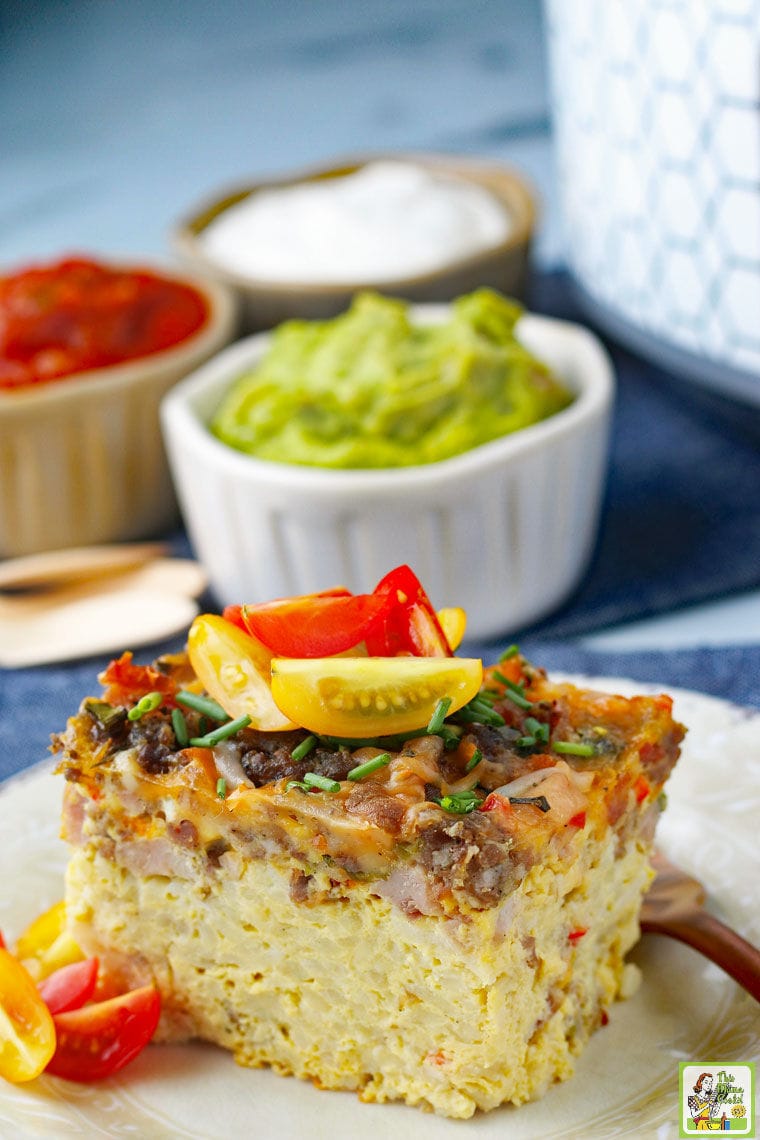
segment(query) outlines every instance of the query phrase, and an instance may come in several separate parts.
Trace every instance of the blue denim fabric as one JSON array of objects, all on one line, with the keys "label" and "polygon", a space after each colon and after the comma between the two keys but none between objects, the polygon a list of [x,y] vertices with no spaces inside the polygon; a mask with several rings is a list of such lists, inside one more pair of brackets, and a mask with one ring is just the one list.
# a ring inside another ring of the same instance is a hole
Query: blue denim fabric
[{"label": "blue denim fabric", "polygon": [[[510,634],[534,661],[550,669],[633,678],[645,682],[694,689],[760,708],[760,633],[757,645],[651,652],[602,652],[581,648],[574,639],[605,626],[657,614],[760,585],[760,417],[752,409],[709,397],[623,351],[611,348],[619,380],[608,484],[598,544],[588,573],[574,597],[536,626]],[[52,732],[61,730],[83,696],[97,692],[96,673],[107,665],[105,657],[66,665],[0,672],[0,780],[46,757]],[[570,285],[561,273],[536,276],[530,307],[554,315],[577,318]],[[140,652],[136,659],[148,661],[159,652],[180,648],[181,638]],[[464,647],[494,661],[505,642]],[[173,549],[178,555],[189,553],[184,534],[172,536]],[[216,608],[211,596],[203,604]]]}]

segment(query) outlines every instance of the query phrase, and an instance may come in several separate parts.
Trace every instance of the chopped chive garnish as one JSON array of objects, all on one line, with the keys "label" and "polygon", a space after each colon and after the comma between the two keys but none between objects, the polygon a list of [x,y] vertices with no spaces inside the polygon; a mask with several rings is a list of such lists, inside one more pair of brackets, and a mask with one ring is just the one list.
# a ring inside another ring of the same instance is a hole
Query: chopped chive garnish
[{"label": "chopped chive garnish", "polygon": [[218,743],[234,735],[241,729],[250,724],[251,719],[249,715],[244,715],[236,719],[228,722],[202,736],[191,738],[189,742],[192,746],[201,747],[212,747]]},{"label": "chopped chive garnish", "polygon": [[[376,747],[384,750],[397,751],[407,742],[427,735],[427,727],[423,727],[403,733],[386,735],[373,738],[361,738],[339,737],[320,734],[319,740],[326,748],[344,748],[353,749],[363,747]],[[438,734],[445,739],[449,727],[445,725]]]},{"label": "chopped chive garnish", "polygon": [[130,709],[127,716],[130,721],[138,721],[145,713],[153,711],[161,705],[163,698],[163,694],[157,691],[153,691],[140,698],[133,708]]},{"label": "chopped chive garnish", "polygon": [[543,812],[548,812],[550,809],[550,805],[545,795],[534,797],[508,797],[510,804],[528,804],[533,805]]},{"label": "chopped chive garnish", "polygon": [[460,733],[454,728],[444,725],[438,734],[443,741],[445,750],[449,751],[458,747],[460,742]]},{"label": "chopped chive garnish", "polygon": [[533,717],[526,717],[523,726],[526,731],[525,735],[520,736],[514,743],[520,748],[531,748],[540,743],[548,743],[550,729],[548,724],[540,722]]},{"label": "chopped chive garnish", "polygon": [[388,765],[391,761],[391,757],[389,753],[385,752],[374,757],[362,764],[354,768],[347,773],[347,779],[357,781],[377,770]]},{"label": "chopped chive garnish", "polygon": [[192,709],[217,721],[224,721],[228,720],[228,715],[221,706],[214,700],[182,689],[176,695],[176,701],[180,704]]},{"label": "chopped chive garnish", "polygon": [[483,718],[483,723],[495,726],[502,726],[505,722],[503,717],[499,713],[495,711],[490,703],[483,701],[478,697],[472,702],[470,702],[470,708]]},{"label": "chopped chive garnish", "polygon": [[305,758],[315,747],[317,743],[317,737],[314,735],[307,735],[297,746],[293,748],[291,756],[292,760],[298,762]]},{"label": "chopped chive garnish", "polygon": [[581,757],[590,757],[596,754],[593,745],[578,742],[564,741],[553,741],[552,746],[553,750],[561,754],[575,755]]},{"label": "chopped chive garnish", "polygon": [[456,814],[467,814],[475,810],[482,803],[481,798],[477,796],[473,789],[443,796],[438,802],[445,811]]},{"label": "chopped chive garnish", "polygon": [[340,783],[337,781],[312,772],[308,772],[304,774],[303,782],[307,788],[316,788],[325,792],[336,793],[340,791],[341,787]]},{"label": "chopped chive garnish", "polygon": [[515,685],[511,682],[507,682],[505,696],[518,707],[525,710],[533,708],[533,703],[525,697],[524,692],[520,686]]},{"label": "chopped chive garnish", "polygon": [[479,764],[482,759],[482,751],[478,748],[476,748],[466,765],[465,772],[469,773]]},{"label": "chopped chive garnish", "polygon": [[172,710],[171,718],[176,740],[180,748],[186,748],[189,742],[189,732],[186,720],[181,710],[177,708]]},{"label": "chopped chive garnish", "polygon": [[493,709],[491,705],[475,697],[454,715],[458,721],[466,724],[473,723],[480,723],[496,727],[503,726],[505,722],[503,717]]},{"label": "chopped chive garnish", "polygon": [[532,717],[527,717],[524,722],[524,726],[530,734],[534,736],[537,741],[544,742],[548,742],[549,738],[549,725],[538,721]]},{"label": "chopped chive garnish", "polygon": [[304,782],[293,779],[286,782],[286,791],[296,788],[305,792],[309,792],[311,787]]},{"label": "chopped chive garnish", "polygon": [[227,789],[226,784],[226,780],[224,777],[220,777],[217,781],[216,790],[217,797],[222,800],[226,799]]},{"label": "chopped chive garnish", "polygon": [[85,707],[89,713],[103,725],[106,729],[110,729],[121,723],[126,719],[127,715],[126,711],[120,706],[114,706],[104,701],[92,699],[85,702]]},{"label": "chopped chive garnish", "polygon": [[319,740],[322,745],[329,749],[338,749],[345,748],[349,749],[368,746],[377,746],[377,741],[373,738],[360,738],[338,737],[320,734]]},{"label": "chopped chive garnish", "polygon": [[519,648],[516,644],[512,644],[504,650],[498,659],[499,663],[504,662],[520,654]]},{"label": "chopped chive garnish", "polygon": [[438,700],[433,713],[428,723],[426,730],[427,734],[434,735],[440,732],[447,714],[452,702],[451,697],[444,697]]}]

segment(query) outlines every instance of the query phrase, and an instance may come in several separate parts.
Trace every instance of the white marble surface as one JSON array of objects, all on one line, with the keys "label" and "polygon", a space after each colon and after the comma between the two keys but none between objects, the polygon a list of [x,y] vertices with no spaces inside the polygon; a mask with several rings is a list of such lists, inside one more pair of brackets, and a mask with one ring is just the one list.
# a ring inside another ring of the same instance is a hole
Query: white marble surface
[{"label": "white marble surface", "polygon": [[760,638],[760,591],[753,591],[706,604],[689,607],[672,614],[607,629],[581,639],[581,644],[589,648],[601,650],[632,651],[751,644],[756,644]]},{"label": "white marble surface", "polygon": [[77,246],[119,253],[167,253],[167,231],[180,214],[221,186],[351,153],[403,148],[475,153],[511,161],[532,178],[546,206],[540,246],[544,257],[557,255],[540,0],[221,0],[216,5],[194,0],[69,0],[64,6],[37,0],[5,0],[2,11],[3,161],[0,165],[0,257],[8,263]]},{"label": "white marble surface", "polygon": [[[543,205],[537,255],[545,265],[561,258],[562,246],[555,199],[540,1],[536,0],[317,0],[222,0],[214,5],[193,0],[68,0],[66,5],[34,0],[6,0],[0,11],[0,97],[4,108],[0,128],[0,259],[9,266],[74,249],[116,254],[169,256],[168,232],[179,216],[220,186],[350,153],[417,148],[481,154],[513,163],[532,179]],[[759,640],[760,591],[589,637],[588,646],[635,649]]]}]

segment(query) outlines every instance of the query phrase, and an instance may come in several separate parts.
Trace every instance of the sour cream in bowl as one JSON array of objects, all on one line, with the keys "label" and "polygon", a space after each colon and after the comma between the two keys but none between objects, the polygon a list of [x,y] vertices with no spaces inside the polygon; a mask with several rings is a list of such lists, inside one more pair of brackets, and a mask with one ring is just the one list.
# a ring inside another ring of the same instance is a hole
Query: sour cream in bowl
[{"label": "sour cream in bowl", "polygon": [[289,318],[321,318],[343,311],[355,293],[367,288],[415,301],[448,301],[483,284],[520,297],[522,293],[535,213],[532,191],[518,173],[498,164],[443,156],[397,154],[341,163],[244,186],[218,196],[178,225],[173,241],[180,256],[233,287],[241,299],[245,326],[250,330],[271,327]]}]

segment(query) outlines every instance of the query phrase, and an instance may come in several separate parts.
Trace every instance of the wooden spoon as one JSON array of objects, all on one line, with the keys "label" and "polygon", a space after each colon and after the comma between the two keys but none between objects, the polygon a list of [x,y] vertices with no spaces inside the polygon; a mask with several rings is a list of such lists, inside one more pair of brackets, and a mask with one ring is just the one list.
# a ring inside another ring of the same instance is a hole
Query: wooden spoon
[{"label": "wooden spoon", "polygon": [[640,919],[642,932],[658,933],[672,937],[692,947],[718,965],[745,989],[756,1001],[760,1002],[760,951],[730,928],[704,909],[705,890],[701,883],[670,862],[660,852],[655,852],[652,862],[657,874],[643,902]]},{"label": "wooden spoon", "polygon": [[195,600],[206,588],[207,580],[204,570],[193,560],[156,558],[132,568],[121,567],[99,574],[62,580],[44,590],[17,592],[0,595],[0,667],[17,668],[77,659],[82,657],[132,649],[164,639],[185,630],[198,612]]},{"label": "wooden spoon", "polygon": [[55,588],[66,583],[113,574],[132,569],[167,553],[166,543],[130,543],[71,548],[51,551],[10,559],[0,563],[0,592],[24,592],[42,589]]}]

